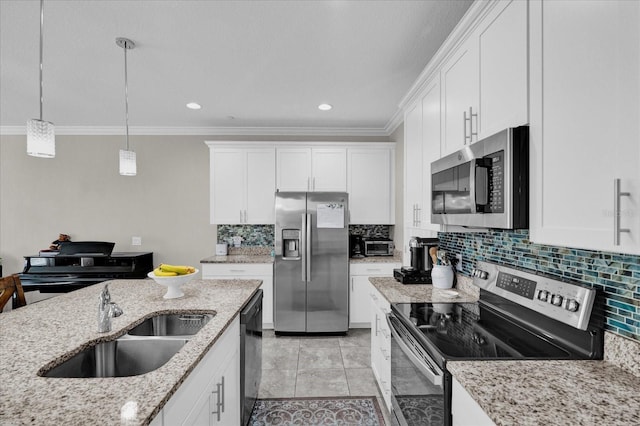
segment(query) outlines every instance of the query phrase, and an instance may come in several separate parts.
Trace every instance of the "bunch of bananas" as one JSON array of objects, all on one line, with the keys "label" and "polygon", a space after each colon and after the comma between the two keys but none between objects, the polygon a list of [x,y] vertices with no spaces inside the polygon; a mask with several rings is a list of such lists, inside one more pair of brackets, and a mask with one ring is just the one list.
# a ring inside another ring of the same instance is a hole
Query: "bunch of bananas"
[{"label": "bunch of bananas", "polygon": [[160,266],[153,271],[156,276],[164,277],[190,274],[195,272],[195,268],[191,266],[181,266],[164,264],[160,264]]}]

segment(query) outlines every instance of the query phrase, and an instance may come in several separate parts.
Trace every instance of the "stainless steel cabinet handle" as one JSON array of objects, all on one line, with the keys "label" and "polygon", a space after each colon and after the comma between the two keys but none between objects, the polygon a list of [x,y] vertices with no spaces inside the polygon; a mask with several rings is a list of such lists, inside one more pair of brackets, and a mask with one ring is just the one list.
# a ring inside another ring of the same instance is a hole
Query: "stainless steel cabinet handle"
[{"label": "stainless steel cabinet handle", "polygon": [[[473,142],[473,136],[475,136],[477,142],[478,136],[478,113],[473,114],[472,109],[472,107],[469,107],[470,134],[469,138],[470,142]],[[473,128],[473,117],[475,117],[476,121],[476,130],[474,133]]]},{"label": "stainless steel cabinet handle", "polygon": [[466,111],[463,111],[463,121],[464,139],[464,145],[468,144],[467,143],[467,139],[468,139],[466,130],[467,128],[467,120]]},{"label": "stainless steel cabinet handle", "polygon": [[355,279],[351,278],[351,291],[353,294],[354,290],[354,280]]},{"label": "stainless steel cabinet handle", "polygon": [[225,408],[225,378],[226,377],[222,376],[221,381],[221,398],[220,396],[221,402],[221,410],[224,414]]},{"label": "stainless steel cabinet handle", "polygon": [[312,180],[312,190],[315,191],[315,176]]},{"label": "stainless steel cabinet handle", "polygon": [[620,245],[620,233],[631,233],[630,229],[620,227],[621,205],[621,197],[626,196],[630,197],[632,193],[628,192],[622,192],[620,188],[621,179],[617,178],[614,181],[614,245]]},{"label": "stainless steel cabinet handle", "polygon": [[377,268],[379,269],[371,268],[367,268],[367,272],[381,272],[381,269]]},{"label": "stainless steel cabinet handle", "polygon": [[420,226],[421,224],[421,209],[420,205],[417,204],[416,207],[416,226]]},{"label": "stainless steel cabinet handle", "polygon": [[236,269],[231,269],[230,272],[235,273],[244,273],[245,271],[246,270]]},{"label": "stainless steel cabinet handle", "polygon": [[239,213],[240,217],[239,218],[240,223],[242,223],[242,210],[240,210]]},{"label": "stainless steel cabinet handle", "polygon": [[310,179],[308,176],[307,181],[307,190],[309,191],[311,190],[310,183]]},{"label": "stainless steel cabinet handle", "polygon": [[216,410],[211,412],[211,414],[213,414],[217,415],[217,422],[220,422],[221,416],[221,414],[223,410],[223,404],[221,401],[221,395],[223,391],[223,387],[224,379],[223,377],[222,383],[217,383],[216,386],[216,390],[211,393],[216,394],[216,402],[215,404]]},{"label": "stainless steel cabinet handle", "polygon": [[375,315],[375,336],[379,335],[378,334],[379,328],[378,326],[379,322],[379,317],[377,313]]}]

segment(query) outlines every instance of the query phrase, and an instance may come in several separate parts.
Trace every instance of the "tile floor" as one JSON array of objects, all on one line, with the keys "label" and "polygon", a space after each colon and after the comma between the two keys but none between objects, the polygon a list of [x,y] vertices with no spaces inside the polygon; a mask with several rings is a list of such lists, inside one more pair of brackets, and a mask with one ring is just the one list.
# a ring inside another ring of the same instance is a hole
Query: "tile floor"
[{"label": "tile floor", "polygon": [[[370,366],[370,329],[350,329],[346,336],[276,336],[272,329],[263,331],[262,376],[259,398],[320,397],[341,396],[377,396],[380,407],[384,406]],[[386,421],[388,416],[382,408]]]}]

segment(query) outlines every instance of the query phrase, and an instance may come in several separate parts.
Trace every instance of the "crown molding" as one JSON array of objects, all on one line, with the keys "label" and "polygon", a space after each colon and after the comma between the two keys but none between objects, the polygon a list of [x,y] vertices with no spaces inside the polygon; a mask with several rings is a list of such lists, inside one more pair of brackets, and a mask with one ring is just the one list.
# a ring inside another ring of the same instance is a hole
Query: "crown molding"
[{"label": "crown molding", "polygon": [[[129,128],[129,135],[186,135],[209,136],[316,136],[327,136],[338,137],[343,136],[386,137],[390,135],[387,129],[388,125],[384,128],[335,128],[313,127],[147,127],[141,126]],[[56,135],[123,135],[125,129],[121,126],[108,126],[104,127],[90,126],[55,126]],[[26,126],[0,126],[0,135],[26,135]]]},{"label": "crown molding", "polygon": [[446,39],[420,74],[414,83],[399,103],[399,108],[403,112],[414,104],[417,100],[421,98],[424,90],[430,80],[438,74],[442,65],[468,37],[481,21],[482,18],[497,4],[499,0],[476,0],[470,7],[462,18]]}]

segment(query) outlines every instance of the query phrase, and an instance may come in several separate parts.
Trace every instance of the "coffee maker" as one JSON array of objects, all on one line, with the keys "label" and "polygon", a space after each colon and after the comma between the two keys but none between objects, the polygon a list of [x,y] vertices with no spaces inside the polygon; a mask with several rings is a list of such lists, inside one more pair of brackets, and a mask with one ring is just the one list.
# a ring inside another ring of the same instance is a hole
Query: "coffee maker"
[{"label": "coffee maker", "polygon": [[399,269],[394,269],[394,278],[398,281],[404,284],[431,284],[431,270],[433,266],[432,260],[429,254],[430,248],[438,246],[438,238],[433,238],[411,237],[409,244],[411,255],[411,266],[404,266]]},{"label": "coffee maker", "polygon": [[365,257],[364,254],[364,238],[360,235],[349,235],[350,257],[353,258],[361,258]]}]

